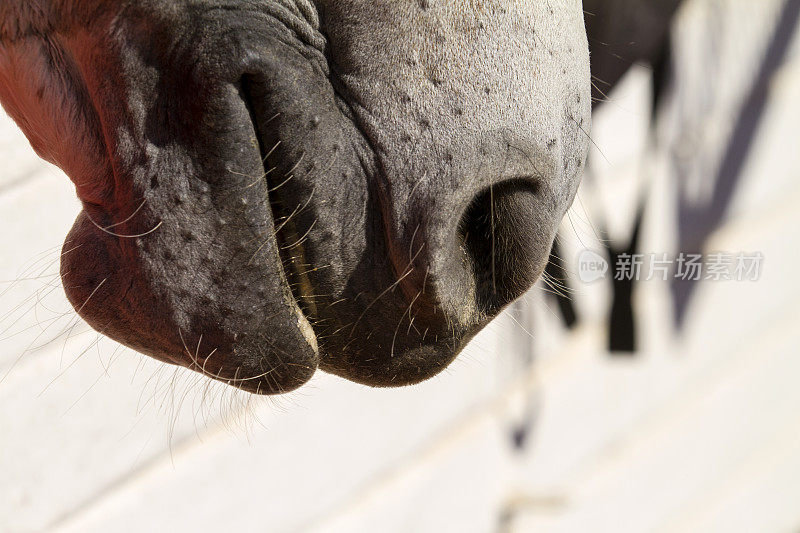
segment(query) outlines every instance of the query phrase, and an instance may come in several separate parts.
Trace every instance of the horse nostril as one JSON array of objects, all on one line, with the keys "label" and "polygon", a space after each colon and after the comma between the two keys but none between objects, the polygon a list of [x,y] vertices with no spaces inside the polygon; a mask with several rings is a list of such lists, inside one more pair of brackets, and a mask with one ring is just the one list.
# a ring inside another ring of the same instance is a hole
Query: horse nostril
[{"label": "horse nostril", "polygon": [[475,279],[476,303],[484,313],[493,314],[507,304],[524,294],[540,275],[549,249],[551,224],[547,224],[548,214],[542,203],[539,187],[533,181],[518,179],[494,185],[478,194],[463,213],[458,229],[458,237],[463,258]]}]

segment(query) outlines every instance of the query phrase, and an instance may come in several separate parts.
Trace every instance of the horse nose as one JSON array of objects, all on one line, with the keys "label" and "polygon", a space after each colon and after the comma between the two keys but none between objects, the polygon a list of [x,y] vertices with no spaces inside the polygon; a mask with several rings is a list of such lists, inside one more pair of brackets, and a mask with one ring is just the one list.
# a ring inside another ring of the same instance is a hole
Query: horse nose
[{"label": "horse nose", "polygon": [[464,199],[450,204],[450,210],[429,209],[428,219],[422,222],[425,231],[418,231],[411,248],[419,251],[422,258],[414,261],[417,275],[405,275],[406,296],[416,298],[423,294],[448,323],[469,329],[494,317],[507,305],[524,294],[535,282],[544,270],[558,225],[563,213],[546,185],[532,178],[513,178],[496,182],[461,195]]},{"label": "horse nose", "polygon": [[[542,205],[540,188],[536,183],[523,180],[514,180],[501,183],[479,192],[466,208],[459,221],[456,232],[457,248],[450,252],[458,255],[474,288],[474,303],[484,314],[493,314],[525,293],[542,273],[550,247],[552,222]],[[462,283],[456,270],[441,280],[442,284]]]}]

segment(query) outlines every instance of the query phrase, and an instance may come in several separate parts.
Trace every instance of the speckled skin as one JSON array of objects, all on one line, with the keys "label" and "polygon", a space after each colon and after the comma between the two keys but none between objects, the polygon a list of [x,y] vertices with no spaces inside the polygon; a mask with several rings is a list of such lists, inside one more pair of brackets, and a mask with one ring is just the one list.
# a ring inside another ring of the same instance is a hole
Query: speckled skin
[{"label": "speckled skin", "polygon": [[188,367],[255,393],[280,393],[299,387],[319,368],[371,386],[396,386],[419,382],[443,370],[472,336],[503,308],[530,287],[542,272],[558,224],[574,198],[587,149],[590,109],[589,60],[580,0],[440,0],[88,1],[84,2],[11,0],[0,7],[0,101],[43,157],[61,166],[73,180],[84,207],[65,244],[61,270],[65,288],[77,311],[97,330],[145,354]]}]

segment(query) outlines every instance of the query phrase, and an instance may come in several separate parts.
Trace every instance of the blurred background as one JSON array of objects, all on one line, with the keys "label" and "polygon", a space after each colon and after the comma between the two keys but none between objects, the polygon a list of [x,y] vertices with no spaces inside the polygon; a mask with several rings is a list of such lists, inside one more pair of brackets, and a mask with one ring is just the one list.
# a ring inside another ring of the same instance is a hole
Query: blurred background
[{"label": "blurred background", "polygon": [[[595,112],[589,167],[579,197],[563,225],[548,278],[490,326],[444,374],[415,388],[376,391],[320,373],[300,391],[277,399],[251,397],[183,370],[161,365],[97,335],[78,320],[64,297],[57,272],[61,243],[79,209],[69,179],[37,158],[12,122],[0,112],[0,208],[3,240],[0,277],[0,531],[479,531],[719,531],[800,532],[800,280],[795,273],[800,259],[800,44],[795,0],[685,0],[658,62],[634,64]],[[681,254],[701,257],[701,274],[688,277],[680,270]],[[752,260],[743,276],[735,270],[742,257]],[[627,267],[642,262],[637,276]]]}]

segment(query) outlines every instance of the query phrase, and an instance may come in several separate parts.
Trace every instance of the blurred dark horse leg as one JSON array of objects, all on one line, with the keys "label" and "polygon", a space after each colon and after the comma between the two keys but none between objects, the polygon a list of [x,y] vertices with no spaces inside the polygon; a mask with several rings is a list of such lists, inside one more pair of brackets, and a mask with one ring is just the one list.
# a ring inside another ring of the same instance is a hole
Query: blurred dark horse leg
[{"label": "blurred dark horse leg", "polygon": [[[593,107],[601,105],[609,92],[635,63],[646,63],[652,67],[653,93],[652,114],[655,115],[669,83],[670,61],[670,27],[681,0],[584,0],[584,7],[587,31],[591,53],[591,64],[593,83]],[[632,353],[636,350],[635,323],[632,301],[634,279],[622,279],[613,281],[613,299],[609,327],[609,348],[612,353]],[[616,264],[616,258],[623,254],[634,254],[638,249],[639,226],[643,215],[643,200],[638,209],[633,234],[627,243],[612,243],[606,240],[604,245],[611,265]],[[571,328],[577,324],[578,318],[567,290],[553,295],[565,324]],[[564,268],[562,251],[556,242],[551,255],[547,273],[562,284],[567,284],[567,274]]]}]

